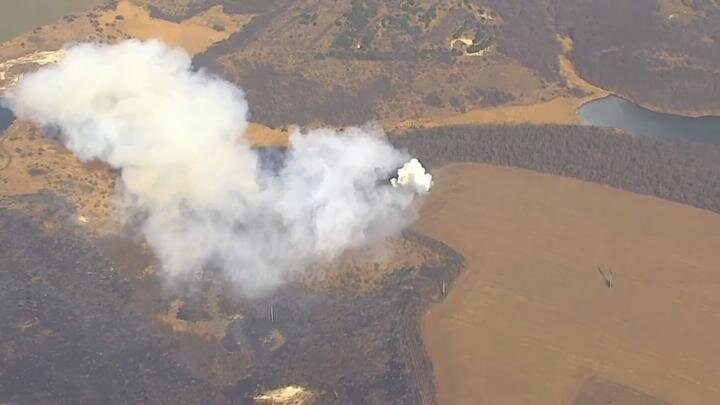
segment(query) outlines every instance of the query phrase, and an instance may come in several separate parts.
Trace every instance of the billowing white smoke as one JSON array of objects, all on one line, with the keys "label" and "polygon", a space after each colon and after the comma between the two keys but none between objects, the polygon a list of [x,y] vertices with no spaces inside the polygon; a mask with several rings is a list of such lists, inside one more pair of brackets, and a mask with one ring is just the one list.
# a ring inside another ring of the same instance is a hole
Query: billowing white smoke
[{"label": "billowing white smoke", "polygon": [[391,183],[395,188],[406,187],[411,187],[419,193],[425,193],[429,191],[433,184],[432,176],[427,172],[417,159],[413,158],[402,166],[397,172],[397,177],[391,179]]},{"label": "billowing white smoke", "polygon": [[205,266],[216,266],[247,293],[260,293],[315,262],[331,260],[345,250],[397,233],[415,217],[411,205],[417,190],[391,188],[387,180],[409,157],[389,145],[378,133],[352,128],[340,134],[330,128],[292,134],[283,167],[277,172],[261,171],[257,153],[250,148],[242,135],[246,128],[248,107],[241,90],[219,78],[191,70],[191,60],[184,51],[169,48],[159,42],[128,41],[116,45],[80,44],[69,49],[63,62],[26,76],[10,94],[10,106],[20,118],[30,118],[43,125],[60,127],[65,145],[84,160],[100,159],[121,170],[123,201],[143,217],[142,231],[162,264],[164,275],[186,278]]}]

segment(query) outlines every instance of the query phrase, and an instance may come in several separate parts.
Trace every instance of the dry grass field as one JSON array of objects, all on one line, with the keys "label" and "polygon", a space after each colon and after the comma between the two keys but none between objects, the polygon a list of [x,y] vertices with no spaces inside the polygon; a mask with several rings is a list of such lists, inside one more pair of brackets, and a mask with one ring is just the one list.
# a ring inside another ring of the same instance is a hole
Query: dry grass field
[{"label": "dry grass field", "polygon": [[190,53],[194,54],[205,50],[214,43],[224,40],[252,19],[253,15],[231,15],[224,13],[221,5],[213,6],[204,12],[179,23],[153,18],[147,8],[126,0],[120,0],[114,10],[110,9],[102,13],[98,19],[102,26],[111,27],[120,35],[124,34],[131,37],[141,39],[160,39],[170,45],[182,47]]},{"label": "dry grass field", "polygon": [[[720,397],[719,371],[714,361],[720,354],[720,342],[717,338],[720,321],[720,273],[716,272],[720,257],[720,215],[686,206],[580,181],[517,169],[475,164],[453,164],[437,171],[436,189],[428,198],[416,229],[453,247],[466,257],[468,266],[445,301],[432,307],[423,320],[423,333],[434,367],[440,404],[556,403],[599,404],[719,403]],[[613,288],[608,287],[597,266],[601,266],[607,278],[612,267]]]}]

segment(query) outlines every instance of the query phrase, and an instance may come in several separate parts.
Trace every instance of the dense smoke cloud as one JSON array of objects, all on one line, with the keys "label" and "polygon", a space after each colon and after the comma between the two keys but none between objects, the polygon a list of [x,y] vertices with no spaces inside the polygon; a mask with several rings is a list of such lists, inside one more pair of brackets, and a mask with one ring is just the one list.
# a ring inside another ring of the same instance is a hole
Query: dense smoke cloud
[{"label": "dense smoke cloud", "polygon": [[65,145],[83,160],[100,159],[121,170],[120,193],[125,206],[143,218],[140,228],[162,265],[164,275],[184,280],[205,266],[217,267],[247,293],[261,293],[313,263],[331,260],[344,251],[397,233],[415,217],[411,205],[418,190],[391,187],[388,180],[410,157],[390,146],[378,132],[352,128],[339,133],[329,128],[293,133],[282,166],[276,170],[262,170],[259,156],[242,136],[247,126],[248,107],[242,91],[230,83],[205,73],[192,71],[190,57],[181,50],[169,48],[159,42],[128,41],[115,45],[84,44],[71,47],[60,64],[27,75],[9,94],[9,104],[17,116],[60,129]]}]

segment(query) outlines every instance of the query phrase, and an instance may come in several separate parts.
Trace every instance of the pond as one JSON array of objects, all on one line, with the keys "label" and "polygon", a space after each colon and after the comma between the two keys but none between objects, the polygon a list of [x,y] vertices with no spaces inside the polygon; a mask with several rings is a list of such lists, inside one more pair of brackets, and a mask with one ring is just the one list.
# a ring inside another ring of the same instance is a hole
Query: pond
[{"label": "pond", "polygon": [[720,116],[690,117],[661,113],[644,108],[618,96],[612,95],[600,99],[594,100],[580,107],[577,112],[584,124],[605,127],[619,128],[633,134],[663,138],[681,138],[693,141],[701,141],[720,145]]},{"label": "pond", "polygon": [[48,24],[61,19],[63,16],[88,10],[94,6],[102,3],[102,0],[0,0],[0,42],[4,42],[14,37],[29,31],[41,25]]},{"label": "pond", "polygon": [[0,98],[0,134],[2,134],[6,128],[10,126],[14,120],[14,116],[12,112],[8,109],[2,106],[2,101]]}]

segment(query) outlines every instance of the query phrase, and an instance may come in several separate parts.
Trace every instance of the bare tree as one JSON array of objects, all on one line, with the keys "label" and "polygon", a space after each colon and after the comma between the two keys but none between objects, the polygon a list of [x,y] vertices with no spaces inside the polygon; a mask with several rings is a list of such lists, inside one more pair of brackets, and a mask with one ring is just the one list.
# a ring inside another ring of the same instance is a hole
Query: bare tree
[{"label": "bare tree", "polygon": [[614,286],[614,276],[612,270],[612,268],[609,268],[607,272],[603,271],[601,267],[599,265],[597,268],[599,273],[600,273],[604,280],[607,287],[609,288],[613,288]]}]

